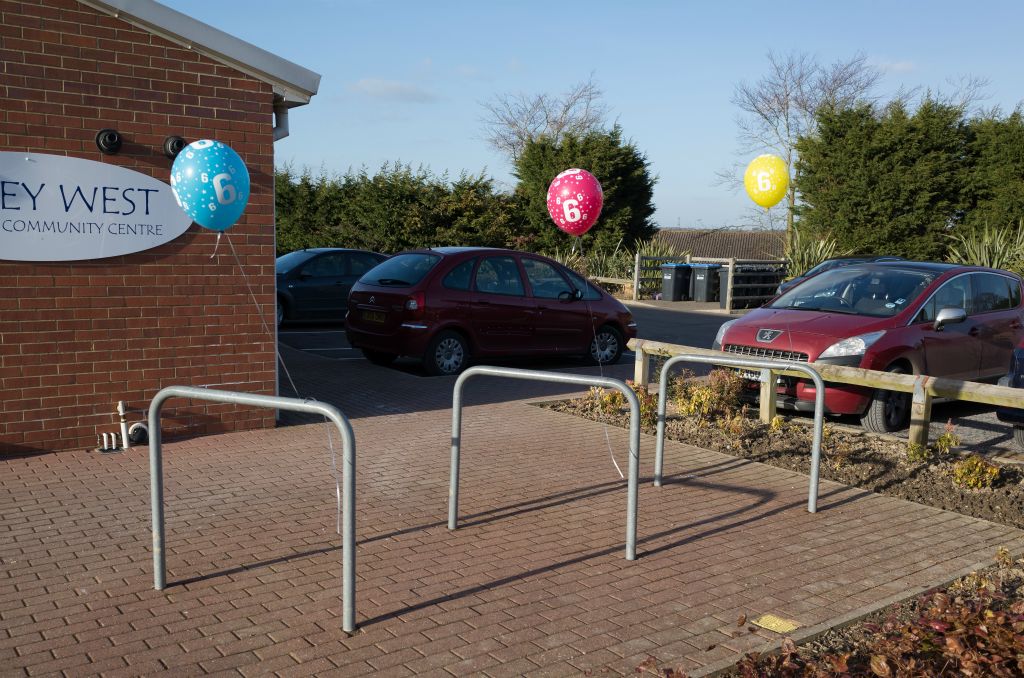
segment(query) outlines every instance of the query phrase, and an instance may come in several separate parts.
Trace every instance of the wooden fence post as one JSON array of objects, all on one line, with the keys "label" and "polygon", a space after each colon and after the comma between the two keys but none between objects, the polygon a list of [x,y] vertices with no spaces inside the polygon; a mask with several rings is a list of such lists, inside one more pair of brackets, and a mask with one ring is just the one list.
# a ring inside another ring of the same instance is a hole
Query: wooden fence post
[{"label": "wooden fence post", "polygon": [[[732,309],[733,289],[735,274],[736,258],[730,258],[728,265],[728,275],[726,295],[726,304],[725,308],[727,313],[731,313]],[[719,289],[720,296],[724,292]]]},{"label": "wooden fence post", "polygon": [[634,350],[635,354],[634,377],[634,384],[641,386],[645,386],[649,383],[650,371],[650,363],[649,356],[644,352],[643,345],[643,340],[636,340]]},{"label": "wooden fence post", "polygon": [[762,423],[770,423],[776,414],[777,398],[777,393],[776,376],[774,372],[768,369],[761,369],[761,376],[759,405],[759,418]]},{"label": "wooden fence post", "polygon": [[635,301],[639,300],[640,275],[641,257],[639,250],[635,255],[632,300]]},{"label": "wooden fence post", "polygon": [[929,432],[932,402],[932,398],[925,388],[925,383],[928,377],[920,374],[915,380],[912,393],[911,412],[909,435],[909,442],[918,444],[927,447],[929,440]]}]

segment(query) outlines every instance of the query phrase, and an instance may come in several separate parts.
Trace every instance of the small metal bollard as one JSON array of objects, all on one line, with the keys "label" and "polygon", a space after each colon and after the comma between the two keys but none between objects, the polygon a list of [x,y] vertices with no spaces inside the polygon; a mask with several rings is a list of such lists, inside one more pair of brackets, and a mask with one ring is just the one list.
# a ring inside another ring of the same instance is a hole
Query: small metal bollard
[{"label": "small metal bollard", "polygon": [[463,384],[472,376],[485,375],[530,380],[611,388],[618,390],[624,394],[630,407],[630,442],[627,501],[626,560],[636,560],[636,536],[639,468],[640,409],[636,394],[620,380],[608,378],[560,374],[540,371],[488,366],[476,366],[465,370],[456,381],[453,394],[452,435],[448,513],[448,529],[457,529],[457,524],[461,438],[462,394]]}]

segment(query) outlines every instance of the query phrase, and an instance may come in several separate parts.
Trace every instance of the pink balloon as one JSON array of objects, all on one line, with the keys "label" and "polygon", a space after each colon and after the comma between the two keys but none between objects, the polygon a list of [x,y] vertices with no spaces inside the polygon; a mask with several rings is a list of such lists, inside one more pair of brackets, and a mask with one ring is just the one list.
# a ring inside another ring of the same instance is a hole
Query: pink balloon
[{"label": "pink balloon", "polygon": [[558,174],[549,186],[546,202],[549,214],[558,228],[573,236],[580,236],[587,232],[597,221],[603,205],[603,191],[599,182],[591,173],[581,169],[569,169]]}]

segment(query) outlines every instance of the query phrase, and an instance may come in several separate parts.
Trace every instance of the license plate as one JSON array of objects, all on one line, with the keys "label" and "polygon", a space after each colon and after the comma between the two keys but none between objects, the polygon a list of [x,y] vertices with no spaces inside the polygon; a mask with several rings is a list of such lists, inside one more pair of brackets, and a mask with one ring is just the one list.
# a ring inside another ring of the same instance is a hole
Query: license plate
[{"label": "license plate", "polygon": [[376,311],[363,311],[362,314],[363,319],[370,322],[382,323],[385,322],[386,314],[382,312]]},{"label": "license plate", "polygon": [[[747,370],[737,369],[739,376],[743,379],[757,382],[761,382],[761,372],[754,372]],[[784,385],[783,377],[778,377],[776,380],[777,385]]]}]

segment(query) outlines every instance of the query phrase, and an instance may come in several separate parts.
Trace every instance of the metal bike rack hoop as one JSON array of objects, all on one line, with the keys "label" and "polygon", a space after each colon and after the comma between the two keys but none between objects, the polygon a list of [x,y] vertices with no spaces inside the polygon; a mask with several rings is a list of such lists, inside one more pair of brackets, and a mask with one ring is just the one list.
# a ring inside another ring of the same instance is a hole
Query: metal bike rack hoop
[{"label": "metal bike rack hoop", "polygon": [[798,371],[806,374],[815,382],[815,407],[812,446],[812,456],[808,502],[808,512],[816,513],[819,478],[820,452],[822,436],[824,408],[824,382],[819,373],[807,364],[790,361],[761,360],[731,357],[725,354],[721,357],[698,354],[681,354],[668,359],[661,370],[659,389],[654,485],[661,486],[662,480],[668,375],[671,367],[681,362],[689,362],[736,367],[744,367],[775,371]]},{"label": "metal bike rack hoop", "polygon": [[571,375],[531,370],[485,366],[475,366],[464,371],[456,381],[453,393],[452,438],[448,516],[448,529],[457,529],[462,408],[462,391],[464,383],[472,377],[484,375],[569,384],[596,386],[615,389],[623,393],[630,407],[630,442],[628,476],[626,542],[626,560],[635,560],[639,469],[640,412],[639,401],[635,393],[621,380],[599,377]]},{"label": "metal bike rack hoop", "polygon": [[322,402],[183,386],[171,386],[158,391],[150,404],[148,417],[150,461],[154,577],[154,588],[162,591],[166,585],[163,480],[160,416],[163,403],[170,398],[175,397],[319,414],[327,418],[337,426],[343,445],[342,482],[342,582],[343,631],[353,633],[355,629],[355,446],[354,435],[349,421],[336,407]]}]

